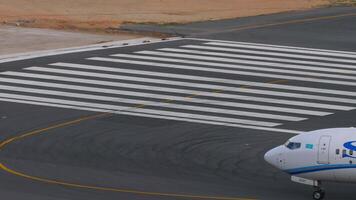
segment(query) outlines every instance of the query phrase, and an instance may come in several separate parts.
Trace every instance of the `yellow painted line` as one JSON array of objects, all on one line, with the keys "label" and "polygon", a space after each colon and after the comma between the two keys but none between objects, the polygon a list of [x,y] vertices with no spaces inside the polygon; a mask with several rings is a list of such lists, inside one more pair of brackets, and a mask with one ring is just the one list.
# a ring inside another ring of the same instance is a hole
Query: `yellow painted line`
[{"label": "yellow painted line", "polygon": [[[29,175],[15,170],[8,167],[3,163],[0,163],[0,169],[10,174],[27,179],[44,183],[69,187],[82,189],[86,189],[111,192],[126,193],[137,195],[156,196],[161,196],[174,198],[193,199],[200,199],[223,200],[254,200],[256,199],[246,198],[228,197],[210,196],[192,195],[186,194],[164,193],[143,191],[126,189],[114,188],[95,186],[79,184],[44,178]],[[51,130],[60,128],[80,123],[81,122],[106,116],[113,115],[110,113],[95,114],[97,115],[88,116],[55,125],[50,126],[46,128],[36,130],[17,136],[8,139],[0,143],[0,151],[4,149],[7,145],[13,142],[29,137],[35,136]]]},{"label": "yellow painted line", "polygon": [[137,195],[161,196],[180,198],[193,199],[203,199],[224,200],[254,200],[252,199],[243,198],[225,197],[203,196],[195,195],[188,195],[178,194],[168,193],[148,192],[140,191],[124,189],[111,188],[95,186],[91,186],[79,184],[65,182],[37,177],[21,173],[11,169],[4,165],[5,164],[0,163],[0,169],[1,169],[11,174],[28,179],[35,181],[37,181],[50,184],[60,185],[68,187],[84,189],[88,189],[113,192],[125,193],[129,193]]},{"label": "yellow painted line", "polygon": [[[284,83],[288,82],[288,80],[278,79],[280,80],[276,80],[267,82],[265,82],[271,84]],[[253,86],[247,85],[242,85],[244,86],[240,86],[239,88],[243,89],[245,88],[249,88]],[[219,90],[214,90],[213,93],[219,93],[225,91],[222,89],[217,89]]]},{"label": "yellow painted line", "polygon": [[111,113],[100,113],[100,114],[83,117],[70,121],[58,124],[45,128],[32,131],[18,136],[13,137],[4,141],[0,143],[0,150],[4,149],[5,146],[15,141],[20,140],[24,138],[29,137],[43,133],[43,132],[59,128],[75,124],[92,119],[93,119],[106,116],[111,115]]},{"label": "yellow painted line", "polygon": [[194,94],[192,95],[184,97],[188,99],[191,98],[198,96],[198,94]]},{"label": "yellow painted line", "polygon": [[287,80],[274,80],[276,81],[267,82],[270,84],[279,84],[277,83],[281,84],[279,83],[285,83],[289,81]]},{"label": "yellow painted line", "polygon": [[[137,195],[158,196],[162,196],[174,198],[195,199],[200,199],[223,200],[254,200],[256,199],[247,198],[229,197],[209,196],[193,195],[185,194],[165,193],[134,190],[127,189],[113,188],[86,185],[55,180],[33,176],[13,170],[2,163],[0,163],[0,169],[4,171],[13,175],[27,179],[44,183],[65,186],[75,188],[96,190],[103,191],[113,192],[126,193]],[[44,132],[80,123],[81,122],[106,116],[113,115],[110,113],[102,113],[94,115],[83,117],[70,121],[50,126],[46,128],[36,130],[17,136],[8,139],[0,143],[0,151],[4,149],[7,145],[11,143],[25,138],[30,137],[44,133]],[[267,83],[278,83],[287,82],[286,80],[276,80]],[[141,108],[146,106],[145,104],[141,104],[134,107],[135,108]],[[192,98],[200,94],[195,94],[185,97],[187,98]],[[212,91],[216,93],[223,92],[223,90],[220,89]],[[163,102],[170,102],[174,100],[172,100],[168,99]],[[240,88],[247,88],[251,86],[243,86]]]},{"label": "yellow painted line", "polygon": [[167,99],[163,101],[163,103],[167,103],[175,101],[171,99]]},{"label": "yellow painted line", "polygon": [[134,108],[142,108],[146,106],[145,104],[140,104],[133,107]]},{"label": "yellow painted line", "polygon": [[226,30],[222,31],[218,31],[208,32],[208,34],[224,32],[228,31],[228,32],[232,31],[236,31],[252,29],[269,27],[273,26],[284,25],[301,23],[308,22],[323,20],[326,20],[339,18],[351,16],[356,16],[356,13],[348,13],[344,14],[335,15],[327,16],[317,17],[302,19],[292,20],[281,22],[269,23],[265,24],[261,24],[246,26],[233,29]]},{"label": "yellow painted line", "polygon": [[[4,164],[0,162],[0,169],[4,171],[13,175],[27,179],[44,183],[56,185],[60,185],[74,188],[87,189],[102,191],[116,192],[123,193],[128,193],[137,195],[160,196],[179,198],[192,199],[200,199],[223,200],[253,200],[255,199],[247,198],[228,197],[208,196],[193,195],[181,194],[168,193],[150,192],[142,191],[125,189],[113,188],[85,185],[55,180],[33,176],[23,173],[19,172],[8,167]],[[45,128],[36,130],[17,136],[8,139],[0,143],[0,151],[2,150],[9,144],[27,137],[31,137],[36,135],[43,134],[44,132],[80,123],[81,122],[101,117],[113,115],[109,113],[102,113],[100,114],[83,117],[78,119],[62,123]],[[349,13],[349,14],[321,17],[283,22],[266,24],[262,25],[255,25],[243,27],[235,29],[231,29],[230,31],[235,31],[256,28],[260,28],[279,25],[283,25],[297,23],[320,20],[331,19],[336,18],[356,15],[356,13]],[[187,98],[192,98],[199,95],[197,93],[192,95],[185,97]],[[141,108],[147,105],[142,104],[134,107],[135,108]],[[223,92],[223,90],[214,90],[215,93]],[[273,83],[281,82],[285,80],[278,80]],[[246,88],[250,86],[244,86],[241,88]],[[170,102],[173,100],[166,100],[166,102]]]}]

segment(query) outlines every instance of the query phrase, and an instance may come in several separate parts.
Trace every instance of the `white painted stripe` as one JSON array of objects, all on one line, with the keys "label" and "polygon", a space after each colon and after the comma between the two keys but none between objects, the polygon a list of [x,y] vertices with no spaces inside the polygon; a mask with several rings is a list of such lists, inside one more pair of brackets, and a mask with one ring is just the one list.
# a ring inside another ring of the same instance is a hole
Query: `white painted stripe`
[{"label": "white painted stripe", "polygon": [[[339,73],[352,74],[356,73],[356,72],[352,70],[338,69],[332,69],[335,68],[347,68],[356,69],[354,65],[349,65],[336,63],[324,62],[319,62],[307,60],[301,60],[282,58],[272,57],[260,56],[256,56],[241,54],[224,53],[218,52],[207,51],[195,50],[184,49],[172,48],[163,48],[158,50],[162,51],[175,52],[176,52],[192,54],[205,55],[217,56],[234,58],[254,60],[260,60],[266,62],[266,61],[279,62],[283,62],[283,64],[281,63],[278,64],[285,66],[286,68],[294,68],[293,66],[289,67],[290,65],[284,63],[288,63],[299,64],[294,66],[299,66],[297,69],[302,65],[308,65],[308,69],[312,70],[321,71],[334,72]],[[309,65],[315,65],[325,67],[330,67],[332,68],[327,68],[313,67]]]},{"label": "white painted stripe", "polygon": [[[270,91],[261,90],[248,88],[234,87],[216,85],[208,84],[202,84],[190,82],[174,81],[170,80],[158,79],[145,78],[133,76],[125,76],[108,74],[89,72],[78,71],[47,68],[35,67],[31,67],[27,70],[42,71],[56,73],[68,74],[69,75],[74,74],[82,76],[86,76],[98,78],[108,78],[118,80],[125,80],[148,83],[146,82],[161,84],[177,86],[177,85],[182,86],[200,88],[207,89],[212,90],[210,89],[229,91],[258,94],[264,94],[278,96],[283,96],[297,98],[303,98],[315,100],[324,100],[329,101],[333,100],[337,102],[352,103],[356,104],[356,100],[347,98],[329,97],[322,96],[293,93]],[[288,100],[283,100],[279,101],[286,103],[284,104],[291,105],[309,107],[325,108],[326,105],[329,109],[342,110],[350,110],[354,109],[354,107],[325,104],[315,103],[302,101]],[[181,90],[173,88],[161,87],[158,90],[157,87],[151,86],[149,89],[158,91],[171,92],[177,91],[183,93],[193,93],[191,92],[200,93],[204,91]],[[129,87],[138,87],[142,89],[148,87],[142,87],[141,85],[133,84],[125,84]],[[235,95],[229,95],[235,99],[240,99],[247,100],[243,96]],[[23,74],[35,78],[42,77],[46,77],[46,76],[34,74],[35,75]],[[17,72],[6,72],[2,74],[15,74]],[[270,99],[274,102],[276,102],[280,99]],[[55,77],[52,77],[53,80],[59,80]],[[122,82],[119,86],[123,87]],[[95,68],[98,70],[101,68],[97,67]],[[92,80],[91,83],[97,83]],[[249,99],[254,97],[246,97]]]},{"label": "white painted stripe", "polygon": [[[320,73],[307,71],[289,70],[281,69],[266,67],[258,67],[235,64],[220,63],[216,62],[196,61],[183,59],[167,58],[148,56],[141,56],[126,54],[116,54],[111,56],[119,57],[142,59],[149,60],[169,62],[191,64],[218,67],[223,67],[235,69],[241,69],[257,71],[279,73],[290,74],[297,75],[310,76],[331,78],[340,79],[352,80],[356,80],[356,76],[351,76],[334,74]],[[198,56],[191,55],[185,54],[180,54],[159,52],[149,51],[142,51],[137,53],[149,55],[169,57],[196,59],[211,61],[229,62],[233,62],[234,59],[222,58],[218,57]],[[251,64],[254,62],[246,61],[246,62]],[[304,69],[304,67],[300,65],[300,69]],[[265,65],[268,66],[268,64],[266,61]],[[262,61],[260,64],[263,65]]]},{"label": "white painted stripe", "polygon": [[[308,92],[318,93],[322,93],[336,95],[352,96],[356,96],[356,92],[348,91],[337,90],[317,88],[306,87],[298,86],[294,86],[282,84],[283,85],[275,84],[265,83],[246,81],[239,80],[210,77],[197,76],[181,74],[176,74],[159,72],[139,70],[108,67],[103,66],[91,65],[78,64],[70,63],[53,63],[52,66],[68,67],[71,68],[95,70],[123,73],[152,76],[156,77],[165,78],[175,78],[198,81],[202,81],[211,82],[221,83],[234,84],[238,86],[244,85],[245,86],[252,86],[270,88],[290,90]],[[35,70],[41,71],[41,69],[44,71],[51,72],[46,70],[49,68],[36,68]],[[7,73],[13,73],[11,72],[4,72]]]},{"label": "white painted stripe", "polygon": [[[140,92],[130,92],[123,90],[117,90],[104,88],[92,87],[79,86],[75,85],[63,84],[44,82],[36,81],[32,81],[17,79],[4,78],[0,78],[0,82],[14,83],[18,84],[48,87],[66,89],[73,90],[86,91],[100,93],[104,93],[122,95],[131,95],[136,96],[140,95]],[[297,114],[322,116],[332,114],[331,112],[314,111],[302,109],[285,108],[281,107],[273,106],[266,106],[253,104],[241,103],[230,103],[226,102],[224,103],[220,101],[223,105],[231,105],[235,107],[246,108],[261,110],[266,110],[278,112],[295,113]],[[215,97],[219,97],[223,96],[227,98],[228,94],[215,93],[205,92],[199,92],[192,90],[177,90],[176,92],[191,96],[192,95],[202,95]],[[156,98],[163,97],[162,95],[149,93],[148,96],[143,96],[149,98]],[[213,102],[219,103],[219,101],[206,100],[207,102],[197,99],[197,103],[203,103],[207,104]],[[112,82],[111,86],[122,87],[128,87],[128,85],[123,86],[123,83],[118,83]],[[92,83],[103,83],[103,82],[81,79],[83,80],[78,79],[77,81],[85,81],[85,83],[91,82]],[[144,89],[145,85],[132,85],[131,88],[136,88]],[[189,98],[190,102],[193,98]],[[51,80],[56,80],[55,78]],[[158,90],[162,88],[157,88]],[[175,97],[176,99],[179,97]],[[185,97],[181,97],[182,99]]]},{"label": "white painted stripe", "polygon": [[87,107],[81,107],[68,105],[60,104],[56,104],[40,102],[23,100],[17,99],[5,98],[1,98],[0,96],[0,101],[7,102],[19,103],[24,104],[36,105],[50,107],[62,108],[71,109],[88,111],[95,112],[110,112],[110,110],[100,109],[91,108]]},{"label": "white painted stripe", "polygon": [[225,126],[231,127],[235,127],[248,129],[252,129],[265,131],[278,132],[295,134],[299,134],[303,132],[301,131],[284,129],[272,128],[266,127],[252,126],[237,124],[232,124],[221,122],[208,121],[183,118],[164,116],[146,114],[124,111],[117,111],[101,109],[88,108],[84,107],[66,105],[58,104],[53,104],[40,102],[23,100],[15,99],[4,98],[0,98],[0,101],[18,103],[34,105],[47,106],[52,107],[63,108],[89,111],[109,113],[118,114],[129,115],[143,117],[156,118],[161,119],[172,120],[190,122],[206,124]]},{"label": "white painted stripe", "polygon": [[[222,47],[209,46],[193,45],[185,45],[181,47],[193,49],[200,49],[218,51],[231,52],[238,53],[251,54],[258,55],[284,57],[296,59],[306,59],[310,58],[308,56],[293,54],[289,54],[273,52],[265,51],[260,51],[244,49],[237,49]],[[351,65],[342,64],[339,63],[336,65],[333,66],[335,67],[347,68],[356,69],[356,67],[355,67]]]},{"label": "white painted stripe", "polygon": [[[323,77],[343,79],[355,80],[356,78],[355,76],[351,76],[339,75],[323,73],[318,73],[307,71],[299,71],[302,70],[306,70],[321,71],[330,72],[343,73],[356,74],[356,71],[335,69],[328,68],[314,67],[298,65],[287,64],[277,63],[273,63],[257,61],[253,61],[237,59],[224,58],[220,57],[207,56],[191,55],[187,54],[171,53],[152,51],[140,51],[136,53],[147,55],[151,55],[167,57],[172,57],[179,58],[200,60],[209,61],[217,61],[215,62],[205,62],[186,60],[179,60],[168,58],[167,60],[166,58],[162,61],[173,62],[179,62],[183,63],[204,65],[213,66],[217,66],[233,68],[238,69],[243,69],[259,71],[266,71],[271,72],[295,74],[311,76]],[[270,67],[300,69],[298,70],[285,70],[281,69],[269,68]],[[218,63],[216,62],[224,62],[235,63],[239,65],[229,65]],[[264,66],[270,66],[268,67],[259,67],[240,65],[241,64],[253,65]],[[154,60],[160,60],[155,58],[154,58]],[[152,60],[152,57],[148,58]]]},{"label": "white painted stripe", "polygon": [[190,40],[188,39],[202,41],[215,42],[219,42],[236,44],[251,45],[261,46],[268,47],[275,47],[285,49],[294,49],[308,51],[323,52],[332,53],[347,54],[352,55],[356,55],[356,52],[345,51],[331,50],[323,49],[309,48],[301,47],[289,46],[275,45],[260,43],[242,42],[235,41],[217,40],[212,39],[194,38],[185,38],[183,39]]},{"label": "white painted stripe", "polygon": [[[203,104],[224,106],[235,107],[240,107],[244,108],[248,107],[256,109],[256,105],[250,106],[243,104],[227,101],[211,100],[198,98],[188,97],[190,98],[185,97],[168,95],[158,94],[147,93],[143,92],[121,91],[121,95],[144,97],[156,98],[168,100],[181,101],[197,103]],[[194,94],[220,98],[226,98],[242,100],[249,101],[254,101],[267,103],[293,105],[308,107],[326,108],[331,109],[334,105],[303,102],[276,99],[250,96],[225,94],[206,92],[199,92]],[[64,81],[82,83],[100,85],[122,87],[121,83],[116,82],[100,81],[95,81],[93,84],[93,80],[72,78],[62,77],[58,76],[44,75],[40,75],[27,73],[15,72],[5,72],[6,74],[11,75],[23,77],[39,78],[43,79]],[[302,111],[291,110],[281,110],[281,112],[290,112],[300,114],[322,115],[329,113],[321,112],[306,111],[302,109]],[[184,90],[178,93],[181,93],[187,95],[187,91],[191,95],[195,93],[191,91]],[[352,107],[342,107],[342,106],[338,109],[352,109]],[[274,106],[271,110],[272,111],[276,111]],[[262,107],[261,109],[267,109]]]},{"label": "white painted stripe", "polygon": [[[261,77],[277,78],[280,79],[295,80],[321,83],[341,85],[356,86],[356,82],[341,81],[325,79],[312,78],[304,77],[300,77],[284,75],[274,74],[259,73],[255,72],[243,71],[225,69],[221,69],[201,67],[196,66],[182,65],[166,63],[153,62],[145,61],[140,61],[121,59],[108,58],[98,57],[92,57],[87,59],[91,60],[95,60],[100,61],[111,62],[131,64],[150,66],[153,66],[169,68],[183,69],[192,70],[204,71],[222,73],[241,75]],[[133,55],[129,55],[126,57],[134,57]]]},{"label": "white painted stripe", "polygon": [[269,114],[253,112],[241,111],[216,108],[199,106],[195,106],[178,104],[171,102],[167,103],[163,102],[151,101],[143,100],[139,100],[124,98],[105,96],[88,94],[84,94],[68,92],[48,90],[31,88],[0,85],[0,90],[5,90],[30,93],[59,96],[77,98],[94,100],[99,101],[109,101],[114,102],[131,104],[142,105],[142,104],[150,106],[160,107],[189,110],[196,111],[223,114],[252,117],[270,119],[288,121],[299,121],[307,119],[305,118],[297,117],[281,115]]},{"label": "white painted stripe", "polygon": [[[295,56],[303,56],[307,59],[320,60],[336,62],[355,63],[356,63],[356,55],[344,54],[333,53],[323,52],[319,52],[303,50],[289,49],[278,48],[272,47],[266,47],[254,45],[246,45],[226,43],[212,42],[208,42],[207,45],[220,46],[228,47],[241,48],[255,49],[259,50],[276,51],[294,53],[301,53]],[[348,59],[334,58],[337,57],[351,58],[352,59]],[[315,56],[305,55],[305,54],[318,55],[323,55],[321,56]]]},{"label": "white painted stripe", "polygon": [[277,126],[282,124],[269,122],[250,120],[233,118],[213,116],[209,116],[200,114],[186,113],[182,112],[168,111],[151,109],[132,107],[114,105],[94,103],[77,101],[49,98],[40,97],[24,95],[12,94],[4,93],[0,93],[0,97],[6,98],[21,99],[33,101],[39,101],[48,103],[63,104],[79,106],[84,107],[88,107],[104,109],[113,110],[136,110],[141,113],[149,114],[162,115],[177,117],[189,118],[201,120],[216,121],[220,122],[235,123],[240,124],[253,125],[257,124],[260,126],[272,127]]}]

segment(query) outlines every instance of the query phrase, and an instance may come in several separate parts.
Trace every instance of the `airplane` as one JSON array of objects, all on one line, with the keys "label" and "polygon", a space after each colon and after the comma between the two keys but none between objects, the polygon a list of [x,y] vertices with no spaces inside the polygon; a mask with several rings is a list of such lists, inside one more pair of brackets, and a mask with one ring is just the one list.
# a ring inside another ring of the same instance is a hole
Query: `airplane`
[{"label": "airplane", "polygon": [[312,186],[315,188],[313,195],[313,199],[318,200],[324,199],[325,195],[325,190],[320,186],[323,181],[343,182],[348,183],[356,183],[356,128],[329,128],[302,133],[291,138],[284,144],[270,150],[264,155],[264,159],[270,164],[279,169],[291,175],[291,180],[295,182]]}]

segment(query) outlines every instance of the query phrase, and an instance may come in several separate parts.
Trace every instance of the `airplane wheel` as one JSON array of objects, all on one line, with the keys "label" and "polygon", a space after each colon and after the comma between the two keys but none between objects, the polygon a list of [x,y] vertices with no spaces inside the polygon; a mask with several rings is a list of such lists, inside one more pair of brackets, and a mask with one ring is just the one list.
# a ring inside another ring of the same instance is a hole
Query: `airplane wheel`
[{"label": "airplane wheel", "polygon": [[317,200],[321,200],[324,199],[325,193],[323,190],[318,190],[314,192],[313,195],[313,199]]}]

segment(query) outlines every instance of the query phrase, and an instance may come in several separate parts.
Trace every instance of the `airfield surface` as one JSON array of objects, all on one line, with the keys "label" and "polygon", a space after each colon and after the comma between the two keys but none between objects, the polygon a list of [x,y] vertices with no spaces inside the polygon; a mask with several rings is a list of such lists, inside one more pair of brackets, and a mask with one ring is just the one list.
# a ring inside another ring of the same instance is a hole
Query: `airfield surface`
[{"label": "airfield surface", "polygon": [[[283,143],[293,135],[314,129],[355,126],[356,109],[356,72],[355,68],[356,58],[356,9],[351,7],[336,7],[247,18],[240,20],[226,20],[165,27],[169,31],[173,30],[186,38],[147,39],[111,44],[24,57],[4,58],[0,60],[0,142],[0,197],[5,199],[52,200],[93,200],[128,199],[132,200],[211,199],[224,199],[247,200],[252,199],[283,200],[311,199],[312,188],[290,182],[289,176],[275,169],[262,159],[267,150]],[[326,183],[327,199],[350,199],[354,196],[353,185]],[[158,30],[165,32],[164,27],[150,26],[130,26],[134,30]]]}]

